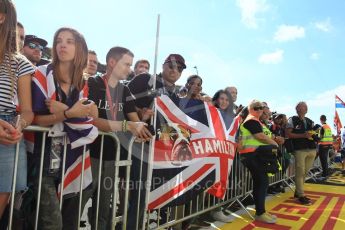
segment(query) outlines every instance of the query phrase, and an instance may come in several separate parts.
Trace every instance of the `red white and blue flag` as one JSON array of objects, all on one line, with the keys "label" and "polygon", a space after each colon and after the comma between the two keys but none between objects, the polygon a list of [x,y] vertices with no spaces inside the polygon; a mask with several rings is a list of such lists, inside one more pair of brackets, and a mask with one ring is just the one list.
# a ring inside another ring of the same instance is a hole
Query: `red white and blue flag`
[{"label": "red white and blue flag", "polygon": [[[98,129],[92,124],[93,122],[92,118],[71,118],[65,120],[65,121],[54,125],[51,129],[54,133],[59,132],[64,133],[67,137],[67,150],[65,170],[65,177],[63,183],[63,195],[76,193],[80,191],[80,183],[82,168],[82,158],[84,146],[93,142],[98,137]],[[53,75],[53,71],[51,65],[47,65],[38,67],[33,77],[32,87],[33,101],[33,110],[35,113],[42,114],[42,112],[47,112],[47,108],[44,101],[47,99],[57,100],[57,94]],[[83,187],[84,189],[91,184],[92,180],[90,155],[87,147],[86,150]],[[86,83],[84,87],[80,92],[75,101],[88,96],[88,88]],[[59,194],[61,190],[61,182],[59,188]]]},{"label": "red white and blue flag", "polygon": [[339,98],[336,94],[335,97],[335,107],[338,108],[345,108],[345,104],[340,98],[340,96]]},{"label": "red white and blue flag", "polygon": [[334,123],[334,127],[337,131],[337,134],[340,135],[341,133],[341,128],[343,127],[341,122],[339,114],[337,110],[338,109],[340,109],[345,108],[345,104],[336,94],[335,96],[335,110]]},{"label": "red white and blue flag", "polygon": [[[164,95],[155,99],[155,104],[158,112],[159,130],[154,147],[154,153],[152,183],[148,207],[150,210],[172,205],[183,203],[199,192],[207,190],[208,193],[222,199],[225,195],[228,187],[228,180],[236,150],[235,138],[239,124],[240,118],[236,117],[228,130],[217,108],[210,104],[199,100],[182,99],[174,100]],[[177,157],[182,152],[185,156]]]}]

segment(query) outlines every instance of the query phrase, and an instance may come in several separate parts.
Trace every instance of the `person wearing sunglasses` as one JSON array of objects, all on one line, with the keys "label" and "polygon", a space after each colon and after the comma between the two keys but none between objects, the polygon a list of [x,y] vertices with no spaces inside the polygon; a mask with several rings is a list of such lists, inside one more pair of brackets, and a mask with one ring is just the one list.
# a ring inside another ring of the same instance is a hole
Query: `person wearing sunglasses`
[{"label": "person wearing sunglasses", "polygon": [[47,41],[34,35],[26,35],[25,37],[23,49],[23,55],[35,66],[38,64],[41,59],[43,50],[46,46],[47,45]]},{"label": "person wearing sunglasses", "polygon": [[[165,60],[162,66],[162,72],[156,76],[156,89],[153,90],[154,77],[148,73],[143,73],[136,76],[129,82],[128,87],[131,93],[134,97],[135,106],[141,121],[149,122],[150,118],[154,113],[152,109],[154,98],[160,94],[168,95],[169,97],[177,99],[179,92],[179,87],[175,86],[176,81],[180,78],[183,71],[186,67],[185,60],[180,54],[170,54]],[[129,205],[128,216],[133,217],[139,217],[137,218],[128,218],[127,229],[134,229],[142,223],[142,219],[144,216],[144,204],[145,199],[138,200],[135,198],[131,200],[131,204]],[[146,174],[147,164],[146,153],[141,160],[140,153],[133,152],[134,155],[139,157],[132,157],[131,178],[132,181],[143,183],[142,182],[146,181]],[[138,197],[140,192],[140,197],[145,197],[145,191],[140,188],[131,190],[131,197]],[[142,178],[137,178],[140,174],[140,168],[144,172]],[[144,149],[148,148],[148,144],[145,144]],[[139,206],[140,209],[135,208]]]},{"label": "person wearing sunglasses", "polygon": [[277,222],[277,217],[266,212],[265,207],[265,201],[268,185],[268,176],[266,170],[260,162],[260,154],[264,154],[264,151],[269,151],[269,148],[278,148],[278,144],[270,137],[266,131],[267,129],[264,124],[260,121],[260,117],[262,116],[264,108],[264,104],[257,100],[253,100],[248,106],[249,114],[241,125],[240,128],[240,144],[239,151],[241,160],[244,165],[249,171],[253,180],[253,197],[255,205],[255,219],[261,222],[273,224]]},{"label": "person wearing sunglasses", "polygon": [[179,88],[175,84],[181,76],[182,73],[186,66],[184,58],[179,54],[170,54],[165,60],[162,67],[163,69],[161,73],[157,75],[156,82],[156,89],[154,93],[152,89],[153,87],[153,76],[147,73],[143,73],[136,76],[128,85],[131,92],[135,98],[135,102],[139,116],[144,121],[148,121],[153,114],[153,112],[151,109],[153,102],[154,97],[158,94],[162,94],[167,95],[171,97],[178,97],[179,92]]}]

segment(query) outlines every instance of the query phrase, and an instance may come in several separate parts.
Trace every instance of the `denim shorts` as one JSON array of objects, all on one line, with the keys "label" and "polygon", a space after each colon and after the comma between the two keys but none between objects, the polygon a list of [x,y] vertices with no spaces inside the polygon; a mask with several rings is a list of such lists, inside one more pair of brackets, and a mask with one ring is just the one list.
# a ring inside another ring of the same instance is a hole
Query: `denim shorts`
[{"label": "denim shorts", "polygon": [[[14,170],[15,156],[17,144],[11,145],[4,145],[0,144],[0,192],[11,192],[12,190],[13,176]],[[23,138],[19,143],[19,149],[18,162],[16,182],[16,191],[21,191],[26,189],[27,185],[27,157]],[[7,121],[12,121],[15,116],[14,114],[6,115],[0,113],[0,119]]]}]

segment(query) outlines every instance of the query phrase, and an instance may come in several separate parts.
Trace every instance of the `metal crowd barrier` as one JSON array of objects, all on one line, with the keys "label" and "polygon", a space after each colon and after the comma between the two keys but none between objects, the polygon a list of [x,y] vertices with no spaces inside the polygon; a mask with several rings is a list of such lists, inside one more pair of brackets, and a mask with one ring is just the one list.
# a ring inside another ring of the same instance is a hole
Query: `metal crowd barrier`
[{"label": "metal crowd barrier", "polygon": [[[193,218],[220,207],[224,207],[228,208],[236,203],[253,218],[243,203],[244,199],[251,195],[253,187],[249,171],[242,164],[237,153],[235,156],[229,178],[229,183],[224,200],[218,199],[204,192],[198,195],[183,205],[150,211],[143,206],[141,201],[145,198],[150,190],[150,183],[146,179],[148,166],[144,164],[148,157],[149,153],[147,144],[143,143],[138,144],[134,142],[134,137],[130,142],[126,160],[120,160],[120,148],[113,149],[116,156],[114,167],[115,167],[114,183],[111,206],[112,208],[112,228],[113,230],[120,221],[122,224],[122,229],[127,229],[129,199],[133,200],[137,200],[136,212],[136,216],[130,216],[130,222],[134,220],[136,224],[135,229],[161,229],[180,224],[184,221]],[[279,183],[285,183],[291,190],[293,185],[294,170],[293,155],[286,170],[279,172],[269,179],[270,186]],[[140,164],[139,168],[140,172],[139,177],[139,187],[136,189],[137,183],[133,183],[135,189],[139,190],[138,196],[130,195],[130,177],[132,162],[132,158],[134,154],[139,154]],[[43,169],[43,160],[44,148],[42,148],[40,159],[39,178],[35,218],[35,230],[38,228],[39,208],[41,193]],[[120,183],[119,172],[120,167],[126,167],[125,190],[124,199],[119,202],[124,205],[122,212],[118,212],[119,204],[117,203],[119,194],[118,192]],[[102,137],[99,168],[98,175],[98,187],[101,187],[101,175],[104,140],[105,135],[113,138],[119,147],[120,142],[115,133],[105,133],[99,132]],[[29,126],[25,131],[38,132],[43,132],[42,147],[46,144],[46,138],[49,128],[45,128],[36,126]],[[15,192],[13,188],[10,203],[9,229],[12,229],[13,215]],[[81,182],[80,187],[78,214],[78,229],[80,228],[79,223],[82,212],[82,202],[83,191]],[[15,189],[17,170],[19,144],[17,144],[15,159],[13,186]],[[96,220],[95,230],[97,229],[98,219],[100,194],[98,189],[97,195]],[[317,159],[311,171],[321,168]],[[63,199],[63,191],[60,192],[60,210],[62,209]],[[64,178],[64,173],[66,158],[64,157],[61,177]],[[84,145],[82,169],[84,168],[86,147]],[[64,154],[67,150],[66,143],[68,138],[64,137]],[[81,181],[83,181],[84,175],[84,169],[81,175]],[[283,156],[280,163],[283,165]],[[160,218],[164,215],[164,220]]]},{"label": "metal crowd barrier", "polygon": [[[180,226],[182,222],[199,216],[220,207],[228,208],[236,203],[252,218],[255,219],[243,203],[244,199],[251,195],[253,190],[252,181],[249,171],[241,162],[237,153],[236,153],[229,178],[228,188],[224,200],[219,199],[204,192],[198,195],[183,205],[154,210],[152,211],[146,210],[145,218],[141,227],[137,225],[135,229],[165,229],[174,226]],[[287,171],[280,171],[272,177],[269,178],[269,186],[279,183],[283,183],[292,190],[294,173],[294,164],[292,162],[286,170]],[[281,166],[283,163],[283,156],[280,159]],[[148,187],[146,192],[151,191]],[[135,218],[139,219],[138,214]],[[281,150],[285,152],[285,149]],[[293,157],[290,161],[293,161]]]},{"label": "metal crowd barrier", "polygon": [[[104,141],[104,137],[107,136],[113,138],[118,148],[114,147],[114,154],[116,154],[115,165],[115,172],[113,184],[112,203],[108,205],[112,208],[112,217],[111,221],[113,230],[119,221],[123,223],[122,229],[126,229],[129,187],[129,179],[131,163],[131,157],[130,152],[126,155],[126,160],[120,160],[120,142],[116,134],[110,133],[98,132],[102,139],[101,144],[98,177],[98,188],[101,186],[102,164]],[[43,134],[40,158],[38,178],[38,188],[34,226],[35,230],[39,229],[38,223],[40,212],[40,206],[41,194],[43,171],[43,167],[46,141],[47,135],[49,131],[49,128],[36,126],[30,126],[25,129],[25,131],[38,132]],[[120,183],[119,172],[119,167],[126,167],[126,177],[124,181],[126,189],[125,190],[125,199],[120,202],[124,203],[122,212],[117,213],[120,204],[117,204],[119,192],[118,193]],[[77,229],[80,229],[79,224],[83,209],[82,204],[83,192],[84,170],[82,170],[80,178],[80,187],[78,211]],[[10,203],[9,220],[8,229],[13,229],[13,218],[16,190],[12,189]],[[18,160],[19,144],[16,145],[15,166],[13,172],[14,177],[12,187],[15,188],[17,174]],[[65,177],[64,171],[65,171],[67,144],[67,139],[65,135],[64,140],[64,152],[62,162],[61,178]],[[99,206],[100,194],[99,189],[97,189],[97,193],[96,200],[97,198],[96,216],[95,229],[98,229],[98,216],[100,207]],[[62,210],[63,200],[63,186],[60,185],[61,189],[59,197],[60,203],[60,210]],[[86,147],[84,145],[82,159],[82,169],[84,169],[85,163]]]}]

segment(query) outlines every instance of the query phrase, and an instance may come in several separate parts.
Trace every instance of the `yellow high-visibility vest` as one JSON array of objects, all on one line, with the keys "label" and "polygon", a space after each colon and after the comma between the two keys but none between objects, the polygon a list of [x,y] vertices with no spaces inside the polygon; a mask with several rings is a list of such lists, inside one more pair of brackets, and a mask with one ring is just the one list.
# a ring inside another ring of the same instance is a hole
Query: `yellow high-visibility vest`
[{"label": "yellow high-visibility vest", "polygon": [[250,120],[255,120],[259,122],[263,129],[263,132],[270,137],[271,137],[272,134],[270,130],[264,125],[255,117],[250,115],[249,114],[245,121],[241,124],[240,129],[241,149],[240,147],[239,152],[240,154],[254,152],[260,146],[269,145],[269,144],[261,142],[262,141],[257,140],[251,132],[243,126],[245,122],[249,121]]},{"label": "yellow high-visibility vest", "polygon": [[332,133],[331,129],[328,124],[323,124],[322,127],[324,131],[323,138],[322,137],[319,143],[321,145],[331,145],[333,144],[333,140]]}]

